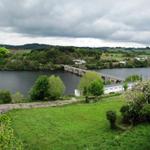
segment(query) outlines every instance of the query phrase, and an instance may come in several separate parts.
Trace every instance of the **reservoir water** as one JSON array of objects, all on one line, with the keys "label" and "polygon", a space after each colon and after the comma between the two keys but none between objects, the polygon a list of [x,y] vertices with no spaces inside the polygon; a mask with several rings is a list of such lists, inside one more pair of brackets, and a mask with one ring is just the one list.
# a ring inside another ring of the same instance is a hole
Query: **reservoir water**
[{"label": "reservoir water", "polygon": [[117,77],[124,79],[129,76],[131,75],[135,75],[136,74],[142,76],[143,79],[150,79],[150,68],[120,68],[118,69],[109,69],[95,70],[98,72],[102,72],[102,73],[111,75]]},{"label": "reservoir water", "polygon": [[58,75],[63,81],[66,87],[65,95],[66,94],[74,94],[74,89],[77,88],[80,78],[80,77],[75,75],[68,72],[60,71],[0,71],[0,89],[6,89],[14,93],[18,91],[25,95],[27,95],[29,91],[33,85],[38,76],[43,75],[47,75],[49,76],[53,74],[54,75]]},{"label": "reservoir water", "polygon": [[[41,75],[47,75],[49,76],[53,74],[56,75],[60,76],[60,77],[63,81],[66,87],[66,91],[65,94],[74,94],[74,89],[77,88],[80,78],[80,77],[71,73],[62,71],[46,71],[48,72],[42,71],[0,71],[0,89],[6,89],[12,92],[13,93],[18,91],[25,95],[27,95],[29,90],[30,90],[38,76]],[[109,69],[95,70],[98,72],[102,72],[102,73],[111,75],[124,79],[128,76],[131,75],[135,74],[142,75],[143,78],[146,79],[150,79],[150,68],[125,68],[121,69]]]}]

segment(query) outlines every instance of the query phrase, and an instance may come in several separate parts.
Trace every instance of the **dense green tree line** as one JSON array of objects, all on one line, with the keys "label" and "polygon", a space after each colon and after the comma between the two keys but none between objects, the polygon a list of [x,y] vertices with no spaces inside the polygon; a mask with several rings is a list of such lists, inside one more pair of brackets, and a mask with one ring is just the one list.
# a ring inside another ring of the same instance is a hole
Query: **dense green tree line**
[{"label": "dense green tree line", "polygon": [[[141,61],[133,58],[137,58],[135,57],[142,54],[149,56],[149,53],[147,52],[142,53],[139,51],[126,51],[116,50],[112,51],[111,49],[102,50],[97,48],[88,48],[68,47],[54,46],[45,49],[27,50],[9,50],[3,47],[0,47],[0,70],[50,70],[57,69],[61,68],[61,64],[74,65],[75,65],[74,61],[72,60],[77,59],[82,59],[86,61],[85,68],[92,69],[114,68],[127,68],[142,67],[146,67],[150,66],[150,59],[149,57],[146,59]],[[120,63],[121,59],[122,60],[127,62],[124,64]],[[103,57],[103,54],[105,54],[106,58]],[[118,55],[120,58],[120,60],[117,59]],[[110,57],[109,59],[106,57]]]}]

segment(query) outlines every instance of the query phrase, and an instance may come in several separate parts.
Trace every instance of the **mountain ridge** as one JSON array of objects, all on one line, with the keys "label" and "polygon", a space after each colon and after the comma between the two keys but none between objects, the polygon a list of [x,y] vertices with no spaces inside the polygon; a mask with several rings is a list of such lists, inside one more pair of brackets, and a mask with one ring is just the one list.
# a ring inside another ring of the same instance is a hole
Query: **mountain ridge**
[{"label": "mountain ridge", "polygon": [[141,48],[143,47],[139,48],[141,47],[137,48],[133,47],[125,48],[127,47],[106,47],[108,46],[104,47],[83,47],[73,46],[69,46],[53,45],[46,44],[32,43],[27,44],[29,43],[20,45],[4,44],[0,44],[0,47],[4,47],[10,49],[21,50],[30,49],[34,50],[39,49],[47,49],[53,47],[73,47],[71,48],[75,47],[74,48],[93,49],[105,50],[110,49],[119,49],[130,50],[134,50],[132,49],[136,50],[143,49],[141,50],[149,49],[149,47]]}]

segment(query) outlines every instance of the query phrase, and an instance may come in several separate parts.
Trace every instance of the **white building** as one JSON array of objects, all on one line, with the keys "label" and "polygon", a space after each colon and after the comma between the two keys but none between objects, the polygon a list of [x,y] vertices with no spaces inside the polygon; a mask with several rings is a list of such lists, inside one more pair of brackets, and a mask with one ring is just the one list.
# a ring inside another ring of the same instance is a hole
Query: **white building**
[{"label": "white building", "polygon": [[[124,91],[124,89],[123,84],[117,84],[115,85],[106,85],[104,88],[104,94],[116,93],[120,93]],[[77,95],[77,97],[81,96],[81,94],[80,90],[76,89],[75,89],[74,93],[76,97]],[[132,87],[137,83],[128,83],[128,88],[129,90],[133,88]]]},{"label": "white building", "polygon": [[139,57],[135,57],[135,59],[139,61],[143,61],[147,60],[147,57],[141,57],[143,58]]},{"label": "white building", "polygon": [[[123,92],[124,90],[123,84],[118,84],[120,85],[111,85],[105,86],[104,90],[104,94],[114,93]],[[132,88],[134,85],[134,83],[128,83],[128,89],[132,89]]]},{"label": "white building", "polygon": [[74,59],[73,62],[77,65],[81,65],[86,63],[86,61],[81,59]]},{"label": "white building", "polygon": [[74,91],[75,96],[77,97],[81,96],[80,90],[76,89]]},{"label": "white building", "polygon": [[121,61],[118,63],[123,64],[124,64],[125,66],[126,62],[127,61]]}]

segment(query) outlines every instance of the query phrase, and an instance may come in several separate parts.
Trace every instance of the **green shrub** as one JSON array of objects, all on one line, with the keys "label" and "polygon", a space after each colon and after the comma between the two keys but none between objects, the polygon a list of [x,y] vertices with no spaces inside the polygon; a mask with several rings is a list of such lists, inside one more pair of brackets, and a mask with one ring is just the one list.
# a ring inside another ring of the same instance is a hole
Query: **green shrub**
[{"label": "green shrub", "polygon": [[11,127],[11,122],[10,118],[6,115],[0,115],[0,150],[22,150],[23,148],[22,142],[15,138],[13,131],[13,129]]},{"label": "green shrub", "polygon": [[3,104],[10,103],[12,100],[11,95],[9,91],[5,90],[0,90],[0,104],[1,104],[5,103]]},{"label": "green shrub", "polygon": [[0,47],[0,58],[2,58],[8,55],[10,51],[4,47]]},{"label": "green shrub", "polygon": [[123,85],[124,90],[125,92],[128,88],[128,85],[126,81]]},{"label": "green shrub", "polygon": [[127,105],[121,107],[120,111],[122,115],[123,119],[122,121],[125,123],[130,123],[134,125],[140,122],[141,122],[141,118],[140,114],[141,106],[137,104],[132,104],[134,103]]},{"label": "green shrub", "polygon": [[102,80],[95,80],[92,82],[91,83],[88,88],[88,91],[91,95],[98,96],[102,95],[104,91],[104,86]]},{"label": "green shrub", "polygon": [[137,84],[133,87],[131,91],[127,91],[126,93],[126,97],[128,101],[128,106],[123,106],[120,111],[121,111],[123,120],[124,123],[128,123],[137,124],[145,121],[145,117],[147,121],[149,117],[145,114],[148,113],[148,106],[146,105],[150,104],[150,83],[149,81],[145,81]]},{"label": "green shrub", "polygon": [[49,87],[49,84],[48,77],[44,75],[40,76],[39,76],[31,90],[30,93],[31,100],[47,100],[49,95],[48,91]]},{"label": "green shrub", "polygon": [[128,76],[125,80],[125,82],[131,82],[142,81],[142,76],[136,75],[130,75],[132,76]]},{"label": "green shrub", "polygon": [[49,77],[45,76],[40,76],[36,81],[30,92],[31,101],[32,100],[55,100],[62,96],[64,94],[65,88],[63,81],[58,77],[53,75]]},{"label": "green shrub", "polygon": [[26,101],[24,96],[19,92],[14,93],[16,94],[12,94],[12,103],[22,103]]},{"label": "green shrub", "polygon": [[114,111],[109,110],[111,111],[107,111],[106,114],[108,121],[109,119],[111,129],[116,129],[116,120],[117,116],[116,118],[116,112]]},{"label": "green shrub", "polygon": [[[96,80],[97,82],[98,80],[102,83],[103,82],[101,77],[98,73],[94,72],[86,72],[81,79],[80,82],[78,86],[79,90],[84,94],[82,95],[88,95],[89,91],[88,91],[90,84]],[[94,86],[95,88],[95,85]]]},{"label": "green shrub", "polygon": [[129,109],[129,105],[125,105],[121,107],[120,111],[121,113],[123,118],[122,119],[123,123],[130,123],[130,116]]},{"label": "green shrub", "polygon": [[145,104],[141,110],[140,114],[141,112],[141,116],[143,120],[143,121],[147,121],[150,122],[150,104]]},{"label": "green shrub", "polygon": [[150,103],[150,81],[142,81],[144,82],[140,82],[134,85],[132,89],[133,90],[127,91],[125,95],[126,95],[126,99],[134,103],[136,103],[140,102],[141,104]]},{"label": "green shrub", "polygon": [[65,90],[65,86],[63,82],[60,78],[60,77],[52,75],[53,76],[50,76],[48,80],[49,84],[49,90],[48,88],[49,98],[51,100],[55,100],[59,98],[63,95]]}]

